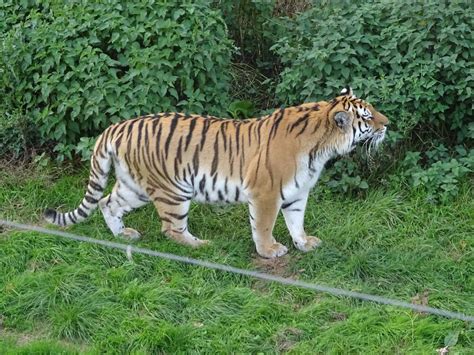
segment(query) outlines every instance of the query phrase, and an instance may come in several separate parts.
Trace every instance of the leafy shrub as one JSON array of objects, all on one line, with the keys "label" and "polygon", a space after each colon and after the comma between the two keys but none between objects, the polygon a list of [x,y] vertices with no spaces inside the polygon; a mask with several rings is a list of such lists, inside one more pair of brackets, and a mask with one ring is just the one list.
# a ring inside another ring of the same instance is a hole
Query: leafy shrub
[{"label": "leafy shrub", "polygon": [[237,1],[231,0],[213,0],[213,6],[221,11],[228,27],[230,37],[234,42],[237,48],[233,57],[233,64],[231,69],[232,83],[230,94],[235,100],[252,100],[258,108],[265,110],[280,106],[280,103],[275,101],[274,78],[281,70],[279,57],[270,50],[275,41],[285,35],[286,29],[278,24],[283,16],[293,17],[311,7],[311,0],[241,0]]},{"label": "leafy shrub", "polygon": [[12,111],[0,110],[0,157],[11,158],[18,158],[28,147],[32,146],[31,136],[35,136],[29,123],[27,118],[18,111]]},{"label": "leafy shrub", "polygon": [[240,118],[244,118],[244,119],[253,117],[255,113],[255,108],[254,104],[250,101],[246,100],[239,100],[237,101],[233,101],[229,106],[227,110],[231,117],[235,119]]},{"label": "leafy shrub", "polygon": [[75,2],[43,1],[30,2],[7,1],[0,5],[0,23],[4,30],[0,38],[0,104],[12,110],[21,110],[36,126],[42,141],[50,140],[62,144],[56,148],[67,157],[82,137],[92,137],[113,122],[146,113],[171,110],[219,113],[225,112],[228,84],[228,67],[233,47],[227,36],[225,24],[217,11],[210,9],[206,2],[190,3],[175,1],[155,3],[151,0],[128,2],[113,0],[105,2],[85,1]]},{"label": "leafy shrub", "polygon": [[281,80],[276,89],[278,98],[288,103],[298,103],[302,101],[332,97],[345,85],[350,84],[355,88],[358,95],[372,102],[391,119],[397,130],[405,137],[416,129],[418,135],[443,137],[451,142],[461,142],[466,139],[466,127],[473,115],[472,97],[474,84],[474,44],[472,37],[474,22],[474,6],[472,1],[453,1],[449,2],[427,1],[413,2],[385,0],[376,2],[333,2],[329,5],[321,5],[303,13],[294,21],[286,21],[287,34],[272,47],[286,67],[280,75]]},{"label": "leafy shrub", "polygon": [[273,56],[270,51],[271,42],[268,36],[266,23],[267,19],[271,17],[275,4],[274,0],[267,1],[245,0],[236,1],[230,0],[214,1],[214,6],[221,11],[229,29],[229,35],[234,41],[238,49],[236,56],[238,62],[251,63],[259,67],[263,67],[270,68],[273,64]]},{"label": "leafy shrub", "polygon": [[434,202],[445,202],[456,196],[459,191],[459,182],[470,173],[474,172],[474,148],[468,151],[462,146],[456,146],[454,150],[450,150],[443,145],[438,145],[437,147],[424,153],[408,151],[402,163],[403,175],[410,183],[414,188],[423,188],[428,192],[430,200]]},{"label": "leafy shrub", "polygon": [[[387,168],[406,148],[398,149],[402,140],[408,141],[411,147],[423,151],[432,149],[434,140],[453,146],[457,144],[469,145],[474,136],[472,96],[474,84],[474,44],[472,37],[474,22],[474,8],[472,2],[464,1],[440,2],[433,1],[413,2],[384,0],[376,2],[323,2],[293,19],[287,18],[279,24],[286,29],[286,34],[277,40],[272,48],[285,66],[276,89],[276,98],[288,104],[331,98],[344,86],[348,84],[355,88],[356,94],[372,103],[392,120],[385,146],[390,146],[390,150],[383,159],[376,159],[375,170],[381,174],[383,167]],[[425,163],[430,151],[425,154],[420,152],[420,161],[410,166],[404,165],[407,170],[405,177],[411,181],[412,186],[424,185],[435,200],[442,200],[456,194],[458,183],[472,168],[463,157],[444,157],[437,162]],[[371,177],[361,160],[349,158],[335,163],[322,177],[332,189],[344,192],[365,189]]]},{"label": "leafy shrub", "polygon": [[350,156],[336,161],[331,167],[330,165],[321,178],[321,183],[336,192],[346,193],[349,192],[355,192],[359,190],[366,190],[369,186],[367,180],[361,177],[360,166]]}]

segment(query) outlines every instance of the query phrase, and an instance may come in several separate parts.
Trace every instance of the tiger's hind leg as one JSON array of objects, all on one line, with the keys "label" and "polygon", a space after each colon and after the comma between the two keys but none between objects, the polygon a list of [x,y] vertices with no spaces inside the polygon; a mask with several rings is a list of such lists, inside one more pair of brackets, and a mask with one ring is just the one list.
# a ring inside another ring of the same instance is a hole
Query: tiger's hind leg
[{"label": "tiger's hind leg", "polygon": [[137,189],[133,189],[123,182],[119,180],[116,183],[111,193],[99,201],[99,205],[107,225],[114,235],[134,240],[140,238],[140,233],[134,229],[125,227],[122,219],[124,215],[134,209],[142,206],[149,202],[148,197]]},{"label": "tiger's hind leg", "polygon": [[209,240],[202,240],[192,235],[188,229],[188,214],[191,202],[190,200],[184,200],[180,197],[172,198],[161,194],[152,197],[154,203],[162,222],[162,232],[172,239],[181,244],[188,245],[194,247],[198,247],[209,243]]},{"label": "tiger's hind leg", "polygon": [[251,198],[249,201],[249,207],[250,219],[252,230],[252,235],[258,254],[263,257],[268,258],[273,258],[285,255],[288,251],[287,247],[276,241],[272,234],[273,229],[279,208],[278,199],[270,194],[256,198]]}]

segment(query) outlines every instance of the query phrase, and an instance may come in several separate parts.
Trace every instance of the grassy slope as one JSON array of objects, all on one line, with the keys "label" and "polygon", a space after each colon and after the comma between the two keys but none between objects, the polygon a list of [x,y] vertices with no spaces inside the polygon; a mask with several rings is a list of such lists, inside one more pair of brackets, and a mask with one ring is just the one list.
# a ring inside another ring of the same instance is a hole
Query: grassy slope
[{"label": "grassy slope", "polygon": [[[298,353],[431,353],[443,346],[445,336],[459,332],[458,344],[452,349],[462,354],[472,353],[474,346],[472,326],[459,321],[417,314],[410,311],[329,296],[134,254],[134,262],[128,261],[123,253],[29,232],[6,231],[0,235],[0,311],[3,323],[0,327],[0,353],[65,352],[133,351],[276,352],[289,350]],[[324,241],[324,247],[314,252],[303,254],[290,247],[290,255],[274,262],[265,262],[256,257],[251,239],[245,206],[222,208],[194,205],[191,214],[191,230],[200,237],[213,240],[212,246],[196,250],[174,244],[160,235],[159,221],[151,205],[127,216],[126,224],[141,231],[144,238],[137,244],[153,249],[201,258],[247,268],[256,268],[286,276],[407,300],[426,292],[431,306],[474,314],[473,246],[474,226],[473,192],[465,186],[459,198],[448,206],[426,205],[423,194],[397,190],[371,191],[365,199],[353,199],[314,194],[310,201],[306,218],[307,232],[316,232]],[[22,170],[10,172],[4,170],[0,175],[0,217],[26,222],[37,222],[40,211],[47,206],[75,207],[81,199],[87,179],[87,173],[33,173]],[[98,212],[87,222],[68,229],[73,232],[113,240]],[[287,246],[292,245],[280,217],[274,235]]]}]

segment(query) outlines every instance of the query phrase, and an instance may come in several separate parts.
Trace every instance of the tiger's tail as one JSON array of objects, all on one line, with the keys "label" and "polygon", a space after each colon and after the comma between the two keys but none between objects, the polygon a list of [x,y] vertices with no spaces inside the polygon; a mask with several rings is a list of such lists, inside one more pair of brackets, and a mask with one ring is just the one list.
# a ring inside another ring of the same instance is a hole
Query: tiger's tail
[{"label": "tiger's tail", "polygon": [[89,217],[96,208],[104,192],[111,166],[112,161],[111,152],[106,148],[107,144],[103,144],[103,134],[99,139],[95,146],[91,161],[91,166],[88,185],[86,193],[79,207],[70,212],[61,213],[53,209],[46,209],[43,214],[44,219],[48,222],[60,226],[66,226],[78,223]]}]

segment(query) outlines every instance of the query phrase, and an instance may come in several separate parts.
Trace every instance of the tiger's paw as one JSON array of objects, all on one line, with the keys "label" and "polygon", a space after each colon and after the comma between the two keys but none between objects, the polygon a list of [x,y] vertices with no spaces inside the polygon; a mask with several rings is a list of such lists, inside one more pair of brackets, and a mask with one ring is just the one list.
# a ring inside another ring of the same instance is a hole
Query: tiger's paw
[{"label": "tiger's paw", "polygon": [[307,252],[316,248],[320,246],[322,243],[321,239],[318,238],[313,236],[306,236],[304,240],[300,241],[294,241],[294,244],[296,248],[302,251]]},{"label": "tiger's paw", "polygon": [[190,245],[195,248],[196,248],[207,245],[211,244],[211,242],[210,240],[200,239],[196,238],[196,240],[194,240],[188,244]]},{"label": "tiger's paw", "polygon": [[167,233],[168,237],[173,240],[180,244],[190,246],[194,248],[196,248],[210,244],[211,244],[211,240],[206,240],[200,239],[188,233]]},{"label": "tiger's paw", "polygon": [[121,237],[125,239],[132,240],[138,240],[141,236],[141,234],[137,231],[131,228],[124,228],[120,234],[118,235]]},{"label": "tiger's paw", "polygon": [[265,258],[272,258],[279,257],[284,255],[288,252],[288,248],[280,243],[276,242],[274,244],[269,247],[264,248],[260,247],[261,248],[257,247],[257,251],[259,255]]}]

